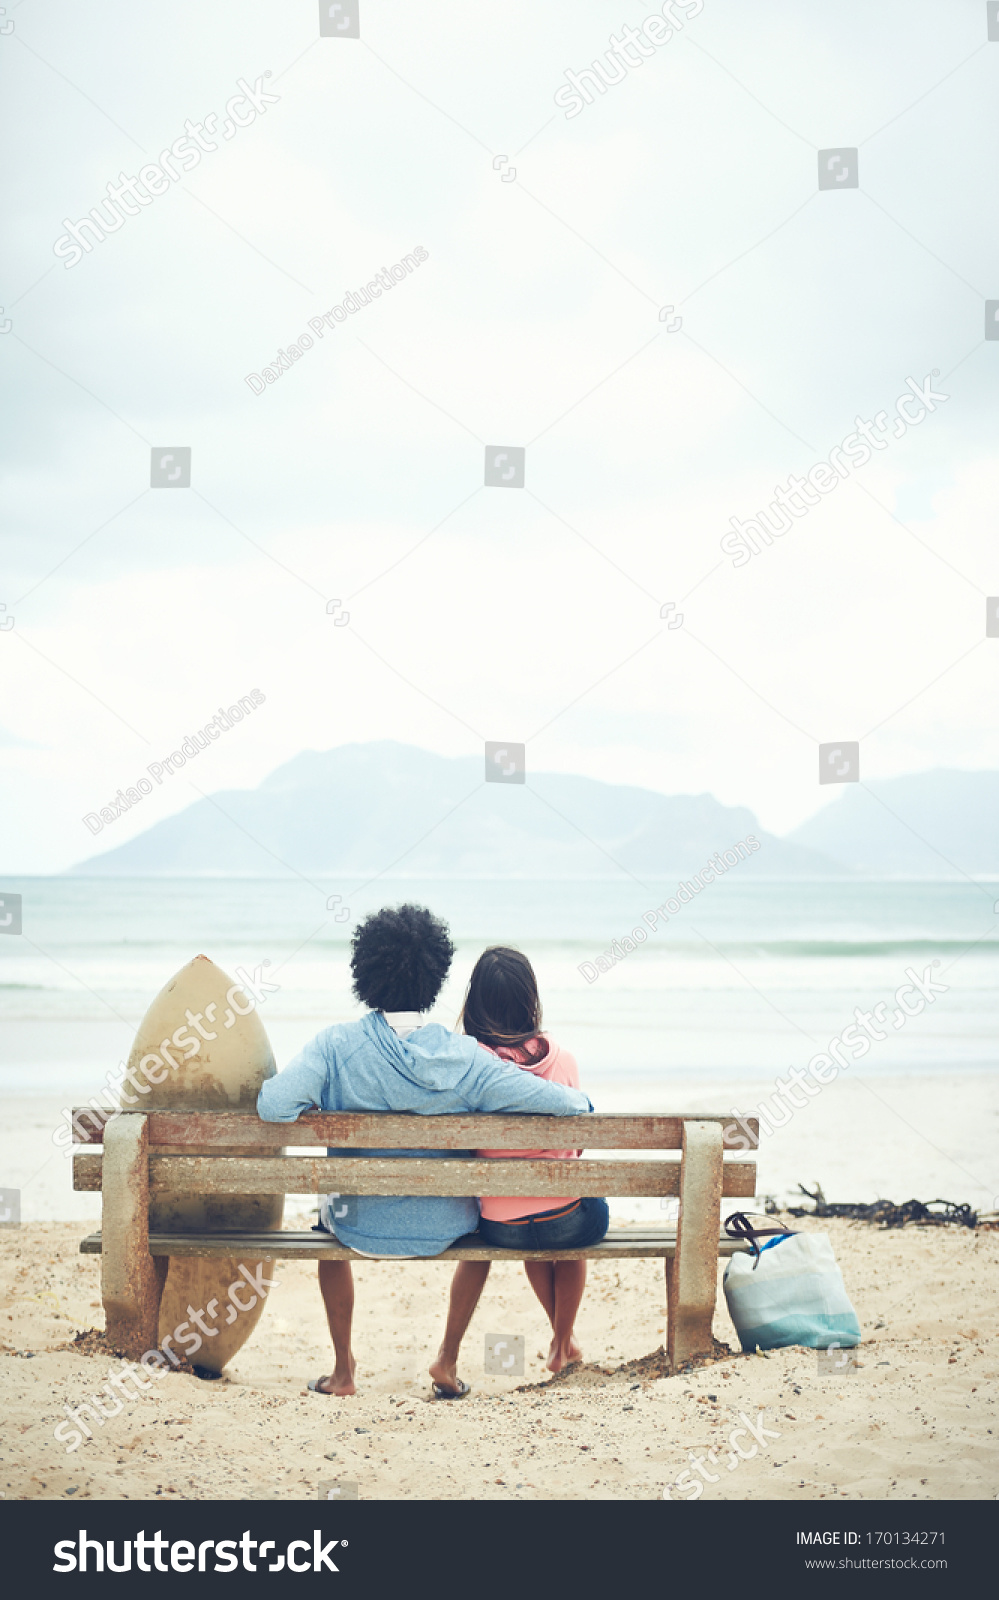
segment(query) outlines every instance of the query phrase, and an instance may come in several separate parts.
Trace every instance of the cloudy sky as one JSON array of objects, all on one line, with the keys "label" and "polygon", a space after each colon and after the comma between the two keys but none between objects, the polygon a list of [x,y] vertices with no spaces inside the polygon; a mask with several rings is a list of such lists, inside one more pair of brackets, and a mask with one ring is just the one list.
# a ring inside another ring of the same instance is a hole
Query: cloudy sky
[{"label": "cloudy sky", "polygon": [[[105,1],[13,0],[0,27],[7,149],[4,208],[12,223],[0,297],[6,412],[0,636],[0,829],[8,872],[58,871],[94,849],[81,819],[225,706],[259,687],[266,703],[199,762],[196,791],[182,774],[115,827],[115,844],[208,791],[252,785],[299,750],[388,737],[458,756],[494,739],[526,741],[528,765],[751,804],[766,827],[784,832],[837,792],[817,785],[818,742],[860,738],[865,779],[941,766],[995,767],[997,640],[985,639],[986,597],[998,593],[994,377],[985,302],[999,298],[994,177],[999,157],[999,41],[988,41],[986,0],[843,0],[824,8],[789,0],[674,5],[676,28],[573,117],[553,97],[617,37],[658,13],[647,0],[360,1],[360,37],[320,37],[317,0],[178,0],[166,10]],[[889,440],[774,543],[737,568],[719,544],[734,517],[749,518],[881,411]],[[214,113],[217,144],[75,263],[52,248],[80,217]],[[419,246],[428,254],[418,269],[334,326],[259,395],[248,382],[327,310]],[[527,446],[524,488],[485,487],[485,448]],[[893,436],[896,399],[936,370],[934,408]],[[190,488],[151,488],[151,455],[190,448]],[[819,190],[819,151],[856,150],[858,184]],[[257,93],[258,111],[220,137],[241,78]]]}]

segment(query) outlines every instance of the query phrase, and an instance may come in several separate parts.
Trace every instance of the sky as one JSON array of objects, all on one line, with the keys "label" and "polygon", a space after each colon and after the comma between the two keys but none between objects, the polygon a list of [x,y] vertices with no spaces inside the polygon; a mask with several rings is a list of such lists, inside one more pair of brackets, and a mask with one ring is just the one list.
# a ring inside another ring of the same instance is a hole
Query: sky
[{"label": "sky", "polygon": [[[996,768],[996,639],[986,637],[986,600],[998,593],[994,371],[986,302],[999,297],[994,176],[999,155],[999,40],[988,40],[986,0],[845,0],[824,9],[789,0],[688,0],[610,87],[576,111],[567,80],[661,11],[645,0],[359,2],[178,0],[166,11],[111,1],[13,0],[0,24],[5,141],[3,208],[9,223],[0,312],[5,452],[0,580],[0,831],[6,872],[58,872],[94,851],[82,819],[217,713],[257,688],[266,701],[197,763],[114,824],[117,844],[208,792],[251,786],[300,751],[388,737],[457,757],[498,739],[525,743],[527,771],[558,770],[752,806],[764,827],[782,834],[843,792],[818,783],[819,743],[859,739],[861,782],[937,767]],[[886,435],[865,464],[847,463],[773,544],[741,559],[724,537],[884,411]],[[65,230],[184,136],[187,124],[209,145],[168,178],[77,260]],[[338,322],[331,309],[392,265],[425,251],[410,272]],[[524,487],[485,484],[486,450],[525,449]],[[152,461],[190,449],[190,486],[151,486]],[[248,383],[304,333],[314,341],[269,384]],[[358,25],[321,38],[320,13]]]}]

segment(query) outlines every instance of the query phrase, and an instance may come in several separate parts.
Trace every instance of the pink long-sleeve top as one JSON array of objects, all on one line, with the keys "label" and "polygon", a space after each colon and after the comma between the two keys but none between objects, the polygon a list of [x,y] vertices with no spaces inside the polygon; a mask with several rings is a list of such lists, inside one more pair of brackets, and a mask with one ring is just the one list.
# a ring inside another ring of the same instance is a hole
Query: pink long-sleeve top
[{"label": "pink long-sleeve top", "polygon": [[[573,1088],[579,1088],[579,1075],[576,1060],[570,1053],[543,1035],[549,1046],[547,1054],[540,1061],[534,1058],[538,1040],[531,1040],[518,1049],[499,1048],[494,1053],[538,1077]],[[479,1200],[480,1213],[485,1218],[500,1222],[507,1222],[541,1212],[549,1212],[574,1203],[575,1197],[484,1197]],[[541,1149],[513,1150],[479,1149],[476,1154],[481,1157],[500,1159],[532,1158],[571,1159],[581,1156],[581,1149]]]}]

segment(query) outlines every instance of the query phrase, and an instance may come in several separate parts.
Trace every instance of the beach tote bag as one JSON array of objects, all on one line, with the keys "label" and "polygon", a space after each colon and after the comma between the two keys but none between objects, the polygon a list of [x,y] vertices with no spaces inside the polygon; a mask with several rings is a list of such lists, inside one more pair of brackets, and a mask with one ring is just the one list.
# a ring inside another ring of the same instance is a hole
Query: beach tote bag
[{"label": "beach tote bag", "polygon": [[[754,1228],[744,1213],[733,1213],[724,1224],[730,1237],[747,1239],[751,1251],[730,1257],[724,1273],[723,1284],[728,1309],[744,1351],[763,1350],[796,1345],[816,1348],[853,1347],[860,1343],[861,1331],[827,1235]],[[772,1234],[762,1246],[760,1238]]]}]

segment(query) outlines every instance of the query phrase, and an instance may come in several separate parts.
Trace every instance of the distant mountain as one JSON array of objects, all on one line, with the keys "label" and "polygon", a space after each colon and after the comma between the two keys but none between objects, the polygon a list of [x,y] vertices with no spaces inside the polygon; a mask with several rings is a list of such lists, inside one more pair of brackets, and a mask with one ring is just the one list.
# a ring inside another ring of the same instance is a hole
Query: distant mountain
[{"label": "distant mountain", "polygon": [[842,796],[788,835],[789,842],[830,854],[856,871],[878,876],[943,877],[999,874],[999,772],[935,769],[927,772],[857,785],[843,785]]},{"label": "distant mountain", "polygon": [[843,875],[843,866],[813,849],[780,840],[760,829],[748,808],[724,806],[710,795],[669,797],[643,788],[614,785],[581,776],[529,772],[526,785],[485,783],[483,757],[446,758],[416,747],[386,741],[342,746],[326,752],[304,752],[275,771],[254,790],[219,792],[156,824],[128,842],[80,863],[72,871],[88,875],[168,876],[207,875],[285,876],[292,870],[315,876],[364,876],[397,867],[405,875],[537,878],[615,876],[623,868],[640,876],[688,874],[753,832],[763,847],[738,867],[741,876],[824,877]]}]

